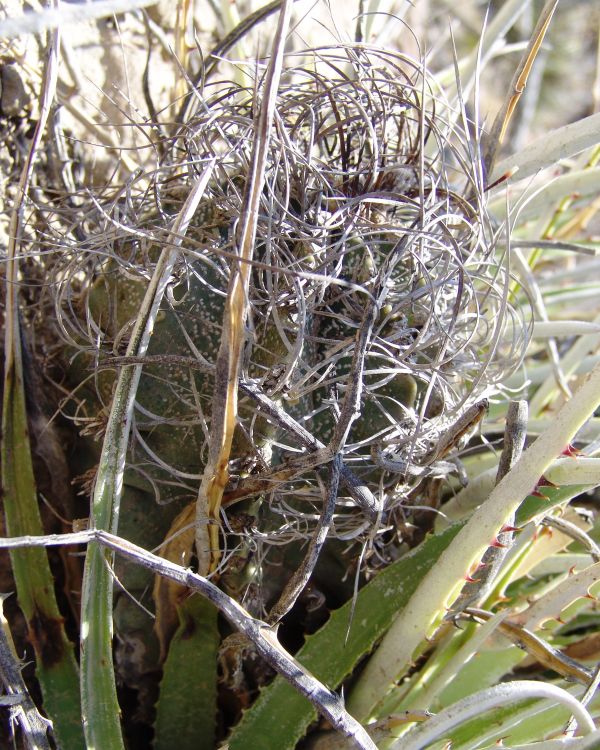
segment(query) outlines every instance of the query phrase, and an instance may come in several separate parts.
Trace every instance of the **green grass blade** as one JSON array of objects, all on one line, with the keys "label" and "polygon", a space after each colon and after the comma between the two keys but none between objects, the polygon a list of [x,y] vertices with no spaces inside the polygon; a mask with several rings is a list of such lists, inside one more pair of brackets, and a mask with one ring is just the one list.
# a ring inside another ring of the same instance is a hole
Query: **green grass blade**
[{"label": "green grass blade", "polygon": [[[429,537],[416,549],[381,572],[358,593],[353,616],[351,601],[333,613],[327,623],[315,634],[307,638],[306,642],[296,656],[297,660],[318,678],[334,689],[350,674],[360,660],[371,651],[377,641],[386,631],[399,611],[404,607],[422,579],[458,533],[460,526],[454,526],[438,535]],[[229,750],[283,750],[294,747],[316,716],[316,711],[308,701],[281,678],[276,678],[274,682],[262,691],[256,702],[245,714],[229,738]]]},{"label": "green grass blade", "polygon": [[[89,544],[86,558],[82,594],[82,630],[81,691],[86,739],[89,746],[106,750],[122,750],[123,744],[112,657],[112,575],[109,564],[113,556],[94,544]],[[92,522],[95,528],[116,532],[117,528],[130,425],[141,368],[137,365],[121,368],[103,443],[92,503]],[[128,346],[127,354],[141,357],[146,352],[160,304],[179,252],[179,248],[191,219],[201,199],[213,169],[212,163],[192,188],[157,264],[148,288]]]}]

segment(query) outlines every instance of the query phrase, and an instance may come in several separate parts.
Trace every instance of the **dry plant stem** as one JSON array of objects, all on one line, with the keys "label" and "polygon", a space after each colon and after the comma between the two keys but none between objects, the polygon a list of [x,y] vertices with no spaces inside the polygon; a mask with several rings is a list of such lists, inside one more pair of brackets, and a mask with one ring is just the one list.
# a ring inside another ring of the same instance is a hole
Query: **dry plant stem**
[{"label": "dry plant stem", "polygon": [[488,498],[472,516],[440,558],[435,568],[426,575],[405,609],[401,612],[367,666],[350,698],[349,705],[354,714],[362,718],[368,716],[374,706],[403,671],[424,639],[435,631],[447,608],[452,606],[464,584],[464,579],[479,563],[486,550],[521,503],[532,491],[547,468],[572,440],[600,403],[600,366],[597,365],[570,401],[566,402],[555,416],[552,426],[539,437],[494,489]]},{"label": "dry plant stem", "polygon": [[300,566],[296,569],[286,585],[279,599],[269,613],[268,622],[274,624],[283,618],[292,608],[307,584],[313,572],[326,539],[332,523],[340,480],[341,464],[341,456],[337,455],[330,464],[328,485],[323,509],[317,526],[309,544],[307,552]]},{"label": "dry plant stem", "polygon": [[[575,681],[588,685],[593,676],[592,671],[562,653],[529,630],[505,619],[498,626],[498,630],[514,643],[540,662],[545,668],[550,669],[568,680]],[[483,621],[489,621],[494,615],[490,612],[476,608],[466,608],[465,613],[473,618]]]},{"label": "dry plant stem", "polygon": [[504,478],[520,458],[524,448],[527,435],[528,407],[526,400],[510,401],[508,408],[505,425],[503,448],[501,454],[496,477],[496,485]]},{"label": "dry plant stem", "polygon": [[[453,606],[449,618],[454,617],[468,607],[483,600],[489,593],[500,569],[513,542],[514,532],[507,531],[497,534],[497,546],[492,546],[487,549],[481,560],[481,567],[477,570],[475,580],[467,581],[459,597]],[[527,434],[527,424],[528,410],[526,400],[510,401],[507,413],[503,449],[501,454],[496,477],[497,485],[520,458],[524,447]],[[514,513],[507,521],[507,526],[512,526],[514,522]]]},{"label": "dry plant stem", "polygon": [[509,93],[497,115],[492,126],[484,154],[485,173],[491,176],[493,171],[498,150],[502,143],[512,115],[526,86],[529,74],[558,4],[558,0],[548,0],[541,13],[527,48],[511,81]]},{"label": "dry plant stem", "polygon": [[563,518],[555,516],[548,516],[541,520],[542,525],[556,529],[569,536],[574,540],[582,544],[589,552],[595,563],[600,562],[600,548],[590,536],[573,523]]},{"label": "dry plant stem", "polygon": [[[112,658],[112,577],[105,551],[95,545],[90,545],[86,557],[82,593],[82,617],[81,691],[84,728],[88,745],[109,750],[123,748]],[[141,373],[141,365],[124,366],[119,374],[106,430],[92,499],[91,522],[95,528],[116,532],[130,428],[136,393]],[[179,255],[179,248],[213,171],[214,163],[210,163],[199,180],[194,184],[160,256],[146,293],[128,345],[127,356],[143,357],[148,347],[159,306]]]},{"label": "dry plant stem", "polygon": [[343,702],[337,694],[330,690],[299,664],[280,644],[273,629],[264,622],[254,618],[233,599],[204,577],[149,552],[129,541],[99,529],[93,529],[88,531],[70,534],[0,539],[0,548],[13,549],[20,547],[94,543],[113,551],[146,568],[153,572],[199,592],[215,605],[224,616],[242,633],[252,641],[265,660],[311,702],[319,712],[340,732],[351,740],[354,746],[363,750],[377,750],[365,730],[344,708]]},{"label": "dry plant stem", "polygon": [[456,464],[449,461],[440,460],[448,455],[459,443],[464,436],[469,433],[481,422],[488,410],[490,404],[486,398],[468,407],[448,429],[439,438],[435,446],[422,460],[422,465],[418,465],[405,460],[392,459],[385,456],[380,445],[374,443],[371,453],[374,462],[379,466],[390,472],[421,477],[443,477],[456,470]]},{"label": "dry plant stem", "polygon": [[280,13],[279,22],[267,71],[262,103],[259,112],[249,171],[245,187],[239,233],[236,242],[240,261],[232,263],[223,323],[221,343],[217,355],[208,457],[197,499],[196,551],[201,572],[214,571],[220,559],[219,542],[219,517],[223,493],[228,481],[228,467],[237,419],[237,397],[241,355],[245,340],[249,280],[261,199],[263,191],[270,138],[283,60],[283,52],[291,15],[292,0],[286,0]]},{"label": "dry plant stem", "polygon": [[51,722],[40,715],[29,693],[21,674],[21,670],[24,665],[20,664],[15,652],[7,621],[3,613],[3,597],[0,595],[0,678],[6,695],[14,697],[16,702],[10,709],[11,719],[15,721],[20,725],[24,744],[28,750],[50,750],[50,746],[47,736],[47,731],[51,726]]}]

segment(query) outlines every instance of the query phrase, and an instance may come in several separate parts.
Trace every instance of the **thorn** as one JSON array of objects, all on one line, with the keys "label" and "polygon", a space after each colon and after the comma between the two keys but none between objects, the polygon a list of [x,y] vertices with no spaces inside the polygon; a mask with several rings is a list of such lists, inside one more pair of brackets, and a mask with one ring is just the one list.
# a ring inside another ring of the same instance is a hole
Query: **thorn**
[{"label": "thorn", "polygon": [[543,475],[542,475],[538,481],[536,487],[549,487],[558,489],[560,487],[559,486],[549,480]]},{"label": "thorn", "polygon": [[469,575],[466,575],[465,577],[465,581],[469,583],[476,583],[480,581],[481,579],[478,578],[474,578]]},{"label": "thorn", "polygon": [[576,569],[576,565],[572,565],[569,569],[568,572],[568,576],[575,574]]},{"label": "thorn", "polygon": [[503,174],[491,184],[485,187],[484,192],[486,192],[490,190],[509,179],[519,170],[519,166],[515,166]]},{"label": "thorn", "polygon": [[534,490],[530,492],[531,496],[540,498],[545,500],[549,500],[548,496],[545,495],[538,491],[534,487]]},{"label": "thorn", "polygon": [[585,598],[595,602],[599,601],[597,600],[599,599],[588,592],[581,598]]},{"label": "thorn", "polygon": [[523,527],[519,527],[507,525],[506,525],[501,528],[501,529],[499,533],[506,533],[521,532],[523,529]]},{"label": "thorn", "polygon": [[535,486],[533,490],[530,494],[535,497],[537,497],[548,500],[549,498],[545,495],[539,492],[539,488],[548,487],[557,489],[558,485],[555,484],[542,475],[539,479]]},{"label": "thorn", "polygon": [[497,537],[495,537],[492,541],[489,546],[492,547],[497,548],[504,549],[508,547],[508,545],[504,544],[499,541]]},{"label": "thorn", "polygon": [[567,444],[569,445],[562,451],[560,455],[568,457],[577,458],[582,452],[571,444]]}]

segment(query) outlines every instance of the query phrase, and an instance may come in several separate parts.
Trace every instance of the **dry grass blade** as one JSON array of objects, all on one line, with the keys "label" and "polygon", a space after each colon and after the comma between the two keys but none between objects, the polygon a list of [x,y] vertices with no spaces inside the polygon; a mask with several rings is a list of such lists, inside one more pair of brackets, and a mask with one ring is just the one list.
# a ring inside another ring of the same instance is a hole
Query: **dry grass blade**
[{"label": "dry grass blade", "polygon": [[250,169],[246,182],[239,230],[236,242],[241,262],[231,266],[220,348],[216,361],[210,444],[208,458],[198,496],[196,547],[200,572],[215,571],[220,557],[219,546],[220,510],[223,493],[229,477],[229,463],[237,414],[237,395],[241,353],[245,338],[249,277],[256,235],[261,196],[264,186],[268,152],[282,66],[284,46],[291,16],[292,0],[286,0],[282,7],[279,22],[267,71],[263,95],[259,113]]},{"label": "dry grass blade", "polygon": [[514,75],[507,98],[496,116],[489,135],[484,155],[484,162],[487,174],[492,175],[497,153],[501,145],[513,114],[526,85],[530,72],[543,41],[559,1],[560,0],[548,0],[541,13],[526,51]]},{"label": "dry grass blade", "polygon": [[[569,681],[576,681],[587,686],[592,676],[592,671],[574,660],[563,654],[541,638],[526,628],[514,623],[509,620],[505,619],[497,626],[499,631],[547,668],[564,677]],[[493,614],[484,610],[469,607],[465,610],[466,614],[478,620],[487,621],[492,618]]]}]

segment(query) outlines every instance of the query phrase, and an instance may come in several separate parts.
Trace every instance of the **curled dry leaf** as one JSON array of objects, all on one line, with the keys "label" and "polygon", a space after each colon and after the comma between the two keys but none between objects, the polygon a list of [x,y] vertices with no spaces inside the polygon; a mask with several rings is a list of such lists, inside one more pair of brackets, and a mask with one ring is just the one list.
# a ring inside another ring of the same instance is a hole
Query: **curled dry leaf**
[{"label": "curled dry leaf", "polygon": [[[179,623],[177,607],[187,596],[189,589],[173,581],[156,575],[153,590],[153,595],[156,611],[155,629],[160,645],[160,658],[161,664],[166,657],[170,641]],[[164,543],[160,546],[160,555],[170,561],[185,567],[189,565],[193,552],[195,508],[195,503],[191,501],[178,515],[170,528]]]}]

